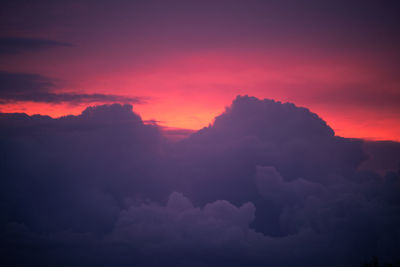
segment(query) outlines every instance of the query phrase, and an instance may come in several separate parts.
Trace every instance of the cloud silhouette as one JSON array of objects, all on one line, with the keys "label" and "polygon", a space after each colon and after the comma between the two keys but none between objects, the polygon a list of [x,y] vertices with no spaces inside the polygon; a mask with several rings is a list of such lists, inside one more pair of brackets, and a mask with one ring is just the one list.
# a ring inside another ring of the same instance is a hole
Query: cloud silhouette
[{"label": "cloud silhouette", "polygon": [[53,48],[62,47],[72,47],[73,45],[69,43],[37,38],[10,37],[4,37],[0,39],[0,54],[19,54],[25,52],[34,52]]},{"label": "cloud silhouette", "polygon": [[[0,248],[6,256],[1,259],[3,265],[80,266],[222,266],[355,266],[375,255],[387,262],[397,262],[400,239],[398,228],[400,221],[400,175],[398,171],[379,172],[359,167],[367,158],[363,141],[338,137],[324,121],[309,110],[290,104],[239,95],[228,108],[209,126],[178,142],[168,142],[162,134],[162,129],[154,123],[147,124],[132,110],[132,106],[117,104],[89,107],[79,115],[53,119],[47,116],[19,114],[0,114],[0,169],[2,176],[0,183]],[[373,156],[385,158],[383,151],[389,151],[395,160],[398,143],[385,143],[383,149],[374,148],[367,153],[380,152]]]},{"label": "cloud silhouette", "polygon": [[28,73],[15,73],[0,71],[0,104],[4,104],[12,102],[25,101],[51,103],[57,104],[62,103],[76,104],[97,102],[104,103],[116,102],[131,103],[144,103],[146,99],[139,97],[130,97],[108,94],[98,94],[76,93],[58,93],[56,82],[55,80],[41,75]]}]

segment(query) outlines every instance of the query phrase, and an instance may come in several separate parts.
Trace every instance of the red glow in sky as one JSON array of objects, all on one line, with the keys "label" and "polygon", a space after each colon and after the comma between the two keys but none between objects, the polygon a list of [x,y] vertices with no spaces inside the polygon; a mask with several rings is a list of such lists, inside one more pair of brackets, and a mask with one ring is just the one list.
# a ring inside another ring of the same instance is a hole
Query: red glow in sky
[{"label": "red glow in sky", "polygon": [[[239,94],[273,99],[307,107],[328,122],[337,135],[356,138],[400,140],[400,79],[398,75],[400,54],[395,47],[398,41],[393,32],[393,22],[372,17],[368,9],[359,11],[357,17],[344,11],[350,7],[340,6],[333,10],[316,5],[311,8],[255,3],[246,5],[232,2],[231,6],[207,3],[203,5],[190,4],[168,5],[160,3],[152,5],[134,3],[121,5],[101,4],[95,7],[74,2],[60,5],[52,4],[11,8],[10,15],[3,17],[4,38],[36,38],[42,40],[55,40],[67,43],[72,46],[55,45],[47,49],[29,49],[30,43],[25,41],[26,51],[3,53],[0,70],[9,73],[32,73],[51,78],[54,86],[49,89],[54,94],[66,93],[115,95],[142,99],[141,103],[134,103],[134,110],[140,114],[144,120],[156,120],[163,126],[193,129],[198,129],[207,125]],[[24,99],[23,101],[4,101],[0,106],[0,112],[18,112],[47,114],[56,117],[68,114],[78,114],[88,105],[114,102],[102,100],[53,102]],[[368,29],[361,23],[368,23]]]}]

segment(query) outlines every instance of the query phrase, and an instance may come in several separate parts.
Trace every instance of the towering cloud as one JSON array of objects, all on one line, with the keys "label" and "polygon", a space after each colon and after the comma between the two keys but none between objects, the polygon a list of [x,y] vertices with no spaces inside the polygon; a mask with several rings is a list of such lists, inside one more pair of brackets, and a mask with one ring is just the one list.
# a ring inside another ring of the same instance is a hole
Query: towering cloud
[{"label": "towering cloud", "polygon": [[109,105],[89,107],[80,115],[54,119],[45,116],[18,114],[0,114],[1,193],[0,248],[7,256],[1,259],[5,265],[26,266],[30,265],[53,266],[222,266],[355,266],[374,255],[389,263],[398,260],[400,214],[400,178],[398,172],[392,171],[381,175],[372,170],[360,169],[360,164],[368,158],[362,141],[338,137],[324,121],[309,110],[290,104],[239,95],[228,108],[209,126],[178,142],[166,142],[159,127],[154,124],[145,124],[129,105]]}]

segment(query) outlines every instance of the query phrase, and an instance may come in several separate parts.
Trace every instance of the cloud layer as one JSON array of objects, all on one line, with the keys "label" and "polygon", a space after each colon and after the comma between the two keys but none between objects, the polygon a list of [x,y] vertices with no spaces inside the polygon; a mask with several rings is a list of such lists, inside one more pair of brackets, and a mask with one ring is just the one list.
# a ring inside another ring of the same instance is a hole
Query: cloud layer
[{"label": "cloud layer", "polygon": [[115,102],[130,103],[143,103],[145,99],[138,97],[130,97],[110,94],[62,93],[57,92],[57,86],[55,80],[41,75],[28,73],[16,73],[0,71],[0,104],[4,104],[21,101],[38,102],[56,104],[62,103],[77,104],[98,102],[103,103]]},{"label": "cloud layer", "polygon": [[48,49],[60,47],[72,47],[73,45],[69,43],[62,42],[51,40],[36,38],[12,37],[4,37],[0,39],[0,54],[19,54],[25,52],[35,52]]},{"label": "cloud layer", "polygon": [[[89,107],[80,115],[54,119],[44,116],[28,116],[24,114],[1,114],[0,119],[1,197],[0,248],[7,256],[2,259],[5,265],[78,266],[294,266],[356,266],[373,256],[378,256],[385,262],[397,262],[400,239],[399,225],[400,183],[399,172],[391,171],[384,173],[358,168],[368,157],[362,141],[337,137],[329,126],[315,114],[306,109],[290,104],[239,95],[228,108],[209,126],[176,143],[167,142],[157,124],[145,124],[129,105],[108,105]],[[395,144],[391,158],[398,156]]]}]

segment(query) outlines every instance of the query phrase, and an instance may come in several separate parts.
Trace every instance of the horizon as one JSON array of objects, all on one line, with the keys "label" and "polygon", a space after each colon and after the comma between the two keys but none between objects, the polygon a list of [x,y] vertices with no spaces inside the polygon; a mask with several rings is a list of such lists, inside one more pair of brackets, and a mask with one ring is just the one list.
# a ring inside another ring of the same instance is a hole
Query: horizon
[{"label": "horizon", "polygon": [[[168,132],[172,131],[185,131],[187,134],[178,134],[182,136],[177,139],[178,140],[184,138],[193,133],[211,125],[212,125],[216,117],[223,112],[216,114],[208,123],[204,125],[199,128],[184,128],[176,127],[173,125],[166,125],[161,121],[156,120],[155,118],[145,120],[141,117],[143,116],[135,110],[135,105],[129,104],[133,107],[133,111],[137,113],[142,119],[145,124],[154,124],[160,127],[167,137],[170,136]],[[57,116],[51,116],[51,114],[46,114],[23,112],[3,112],[2,113],[0,109],[0,114],[25,114],[29,116],[33,116],[38,115],[43,116],[47,116],[53,119],[57,119],[68,116],[78,116],[82,114],[87,108],[92,107],[106,105],[113,105],[115,104],[124,105],[127,103],[119,102],[114,102],[110,103],[94,104],[88,105],[81,110],[76,113],[68,113]],[[345,136],[338,134],[337,129],[333,128],[328,121],[327,121],[322,117],[308,108],[304,106],[299,106],[294,103],[290,102],[285,102],[273,99],[265,98],[262,100],[271,100],[276,102],[285,104],[286,103],[293,104],[299,107],[303,107],[309,110],[318,116],[326,122],[334,131],[336,136],[339,136],[347,138],[361,139],[367,141],[386,141],[399,142],[400,139],[385,139],[381,137],[377,137],[369,136],[365,137],[361,136]],[[229,105],[224,107],[225,110]],[[242,96],[242,95],[237,95],[236,97]],[[172,139],[176,139],[173,136]],[[244,97],[248,95],[243,95]]]}]

